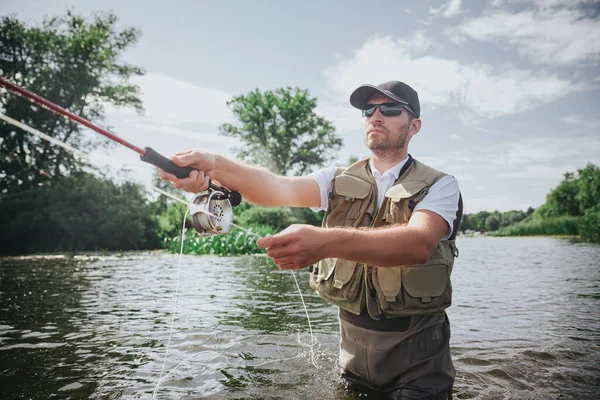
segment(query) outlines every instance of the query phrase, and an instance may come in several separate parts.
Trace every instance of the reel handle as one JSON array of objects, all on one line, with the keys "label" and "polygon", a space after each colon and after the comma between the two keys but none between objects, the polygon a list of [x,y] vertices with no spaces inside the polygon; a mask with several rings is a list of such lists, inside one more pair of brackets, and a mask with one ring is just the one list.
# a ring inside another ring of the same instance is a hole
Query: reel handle
[{"label": "reel handle", "polygon": [[[189,167],[180,167],[175,164],[169,159],[163,156],[151,148],[149,147],[144,147],[145,154],[140,156],[141,160],[160,168],[167,172],[172,174],[181,179],[188,177],[193,168]],[[224,193],[225,197],[229,199],[232,206],[236,206],[240,204],[242,200],[242,197],[240,193],[236,191],[231,191],[228,189],[215,184],[209,179],[209,188],[214,191],[219,191]]]}]

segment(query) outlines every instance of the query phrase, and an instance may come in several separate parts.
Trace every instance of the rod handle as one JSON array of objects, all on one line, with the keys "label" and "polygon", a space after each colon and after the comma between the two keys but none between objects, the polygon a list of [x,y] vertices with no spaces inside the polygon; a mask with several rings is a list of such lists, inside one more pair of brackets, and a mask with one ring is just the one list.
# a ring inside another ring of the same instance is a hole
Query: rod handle
[{"label": "rod handle", "polygon": [[[163,156],[151,148],[149,147],[144,147],[145,154],[140,156],[141,160],[160,168],[167,172],[172,174],[180,179],[187,178],[193,169],[190,167],[180,167],[175,164],[169,159]],[[225,197],[229,199],[232,206],[236,206],[240,204],[242,199],[241,194],[236,191],[231,191],[214,183],[209,179],[209,188],[215,191],[219,191],[224,193]]]},{"label": "rod handle", "polygon": [[140,159],[145,162],[153,165],[164,170],[165,171],[174,175],[180,179],[188,177],[190,173],[193,169],[190,167],[180,167],[175,164],[169,159],[163,156],[151,148],[149,147],[144,147],[145,153],[142,155],[140,155]]}]

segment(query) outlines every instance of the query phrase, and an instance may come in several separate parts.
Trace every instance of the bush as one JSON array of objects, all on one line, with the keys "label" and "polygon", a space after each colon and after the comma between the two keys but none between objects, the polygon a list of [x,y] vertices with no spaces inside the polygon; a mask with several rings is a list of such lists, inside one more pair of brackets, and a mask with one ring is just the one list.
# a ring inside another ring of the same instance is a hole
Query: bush
[{"label": "bush", "polygon": [[[186,231],[185,239],[183,249],[183,254],[193,254],[238,255],[247,254],[264,253],[264,249],[260,249],[255,245],[258,238],[253,233],[257,234],[262,237],[276,232],[270,227],[264,226],[250,227],[247,232],[235,227],[234,227],[226,234],[203,237],[193,230]],[[181,247],[181,232],[178,236],[171,238],[164,238],[162,247],[171,253],[179,254]]]},{"label": "bush", "polygon": [[293,224],[300,223],[300,222],[293,214],[289,207],[282,207],[268,208],[256,206],[252,206],[242,213],[236,223],[244,227],[251,226],[267,226],[272,227],[275,231],[280,231]]},{"label": "bush", "polygon": [[[183,219],[187,209],[187,205],[180,203],[174,203],[169,205],[157,216],[157,221],[158,225],[157,230],[157,235],[161,238],[174,237],[181,233]],[[189,215],[186,219],[186,226],[191,227]]]},{"label": "bush", "polygon": [[494,232],[489,232],[488,235],[493,236],[524,236],[547,235],[579,235],[580,224],[582,217],[565,216],[553,218],[539,219],[528,222],[524,222],[498,230]]},{"label": "bush", "polygon": [[600,243],[600,212],[588,212],[583,218],[580,225],[580,230],[581,238],[593,242]]}]

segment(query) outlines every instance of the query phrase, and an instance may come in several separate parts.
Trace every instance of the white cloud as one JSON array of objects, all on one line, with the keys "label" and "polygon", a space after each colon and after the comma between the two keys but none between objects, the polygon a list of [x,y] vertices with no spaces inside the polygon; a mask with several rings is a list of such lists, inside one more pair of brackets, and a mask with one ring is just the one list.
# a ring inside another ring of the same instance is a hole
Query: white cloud
[{"label": "white cloud", "polygon": [[429,13],[435,15],[441,15],[446,18],[449,18],[457,15],[461,13],[461,6],[462,0],[450,0],[446,3],[437,8],[429,8]]},{"label": "white cloud", "polygon": [[[485,12],[482,16],[471,19],[454,28],[446,30],[450,40],[459,43],[468,38],[476,40],[494,42],[503,47],[515,48],[520,54],[536,64],[570,64],[578,62],[588,62],[597,63],[600,58],[600,19],[596,16],[589,15],[585,8],[577,7],[584,3],[591,3],[576,1],[571,2],[555,1],[534,1],[528,9],[515,12],[507,9],[493,8]],[[506,2],[495,4],[499,6],[504,6]]]},{"label": "white cloud", "polygon": [[348,97],[341,96],[337,98],[329,97],[324,97],[323,101],[320,100],[315,111],[329,121],[333,122],[333,123],[336,128],[336,133],[343,133],[355,131],[361,127],[363,123],[363,120],[360,112],[349,105]]},{"label": "white cloud", "polygon": [[[192,83],[176,79],[162,74],[150,73],[143,76],[135,78],[132,82],[140,87],[143,104],[145,109],[144,120],[156,123],[178,124],[183,123],[201,123],[216,126],[224,122],[230,122],[233,115],[225,103],[232,98],[231,94],[220,90],[202,87]],[[117,111],[113,108],[108,108],[108,115],[119,113],[123,115],[136,115],[132,112]]]},{"label": "white cloud", "polygon": [[498,7],[503,6],[507,4],[530,4],[543,9],[548,8],[558,7],[563,8],[576,8],[585,5],[600,3],[600,0],[534,0],[491,0],[490,5],[494,7]]},{"label": "white cloud", "polygon": [[509,149],[506,153],[506,158],[503,162],[512,165],[524,164],[551,165],[559,167],[563,169],[571,166],[580,167],[580,163],[585,160],[595,162],[600,159],[600,155],[597,151],[600,147],[600,136],[594,135],[580,136],[575,138],[567,137],[539,137],[524,139],[508,145]]},{"label": "white cloud", "polygon": [[596,134],[600,135],[600,119],[596,118],[586,118],[580,115],[576,114],[572,114],[561,118],[562,121],[574,127],[583,132],[596,132]]},{"label": "white cloud", "polygon": [[389,36],[371,38],[348,59],[341,61],[336,65],[326,69],[325,74],[337,100],[346,102],[351,92],[358,86],[365,83],[376,83],[399,79],[408,83],[419,92],[421,103],[430,106],[424,110],[444,105],[452,105],[485,118],[491,118],[523,112],[552,101],[582,88],[551,73],[518,69],[510,64],[495,68],[486,64],[470,64],[450,59],[446,59],[425,55],[428,50],[440,46],[436,42],[426,37],[423,32],[417,32],[412,38],[402,39],[395,39]]},{"label": "white cloud", "polygon": [[587,133],[587,136],[567,137],[554,137],[550,136],[527,138],[515,141],[482,146],[475,152],[471,163],[479,166],[480,170],[490,170],[501,176],[522,178],[559,180],[565,172],[584,167],[589,161],[596,164],[600,163],[600,155],[597,151],[600,147],[600,136]]}]

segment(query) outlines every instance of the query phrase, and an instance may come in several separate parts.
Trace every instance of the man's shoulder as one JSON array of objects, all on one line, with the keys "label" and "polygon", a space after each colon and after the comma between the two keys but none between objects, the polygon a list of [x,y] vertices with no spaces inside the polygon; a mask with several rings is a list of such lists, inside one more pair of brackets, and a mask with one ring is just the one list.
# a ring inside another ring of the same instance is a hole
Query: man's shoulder
[{"label": "man's shoulder", "polygon": [[431,184],[435,184],[441,179],[450,175],[447,173],[439,170],[435,168],[431,167],[416,159],[413,159],[414,163],[414,167],[412,169],[409,174],[414,176],[416,179],[425,181]]}]

